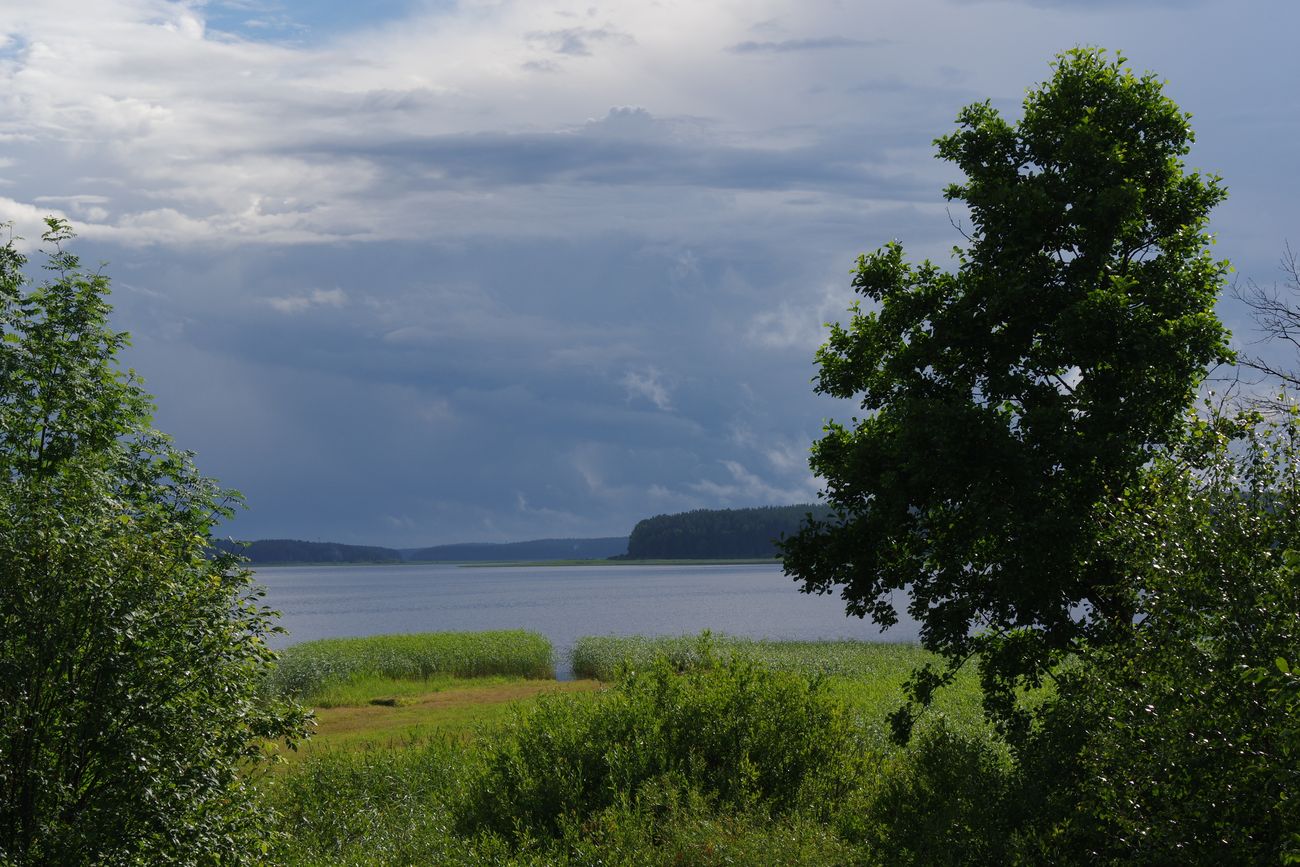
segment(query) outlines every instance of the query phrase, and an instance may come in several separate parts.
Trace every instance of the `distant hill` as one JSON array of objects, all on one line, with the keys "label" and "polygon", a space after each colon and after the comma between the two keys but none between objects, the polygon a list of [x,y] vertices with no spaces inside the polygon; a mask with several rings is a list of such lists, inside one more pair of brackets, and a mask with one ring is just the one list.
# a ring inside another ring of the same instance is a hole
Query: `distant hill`
[{"label": "distant hill", "polygon": [[420,561],[459,561],[463,562],[556,560],[579,559],[604,559],[625,553],[628,549],[628,536],[579,539],[545,539],[511,543],[466,543],[442,545],[401,551],[407,560]]},{"label": "distant hill", "polygon": [[238,553],[248,558],[252,564],[321,563],[401,562],[402,557],[398,550],[384,547],[352,545],[329,542],[313,542],[284,539],[270,539],[251,542],[245,547],[240,543],[220,539],[214,543],[217,548]]},{"label": "distant hill", "polygon": [[697,510],[669,515],[663,514],[640,521],[632,531],[627,548],[627,559],[731,559],[776,557],[775,541],[783,535],[792,535],[797,531],[807,513],[822,520],[831,513],[825,505],[804,504],[721,510]]}]

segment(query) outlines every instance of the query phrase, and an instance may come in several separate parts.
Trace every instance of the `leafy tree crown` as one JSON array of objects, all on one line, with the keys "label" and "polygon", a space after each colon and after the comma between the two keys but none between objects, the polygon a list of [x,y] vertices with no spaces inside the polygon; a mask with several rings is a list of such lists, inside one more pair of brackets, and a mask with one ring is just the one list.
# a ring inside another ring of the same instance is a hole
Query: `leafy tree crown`
[{"label": "leafy tree crown", "polygon": [[961,111],[955,131],[936,140],[939,157],[960,167],[966,179],[947,188],[946,198],[966,204],[972,228],[951,272],[930,263],[909,264],[897,242],[859,258],[852,286],[863,298],[817,352],[816,391],[858,402],[864,414],[850,423],[830,422],[812,452],[811,467],[825,482],[831,518],[811,521],[784,548],[786,568],[809,593],[841,588],[850,613],[892,624],[894,591],[910,590],[910,613],[922,623],[922,642],[957,662],[979,650],[988,686],[1036,675],[1086,629],[1077,606],[1087,602],[1101,619],[1131,617],[1116,565],[1097,549],[1098,507],[1130,483],[1156,447],[1175,438],[1208,366],[1228,360],[1227,333],[1213,311],[1228,265],[1209,254],[1208,213],[1226,195],[1217,177],[1186,171],[1182,160],[1194,139],[1186,115],[1164,94],[1162,82],[1097,49],[1077,49],[1058,56],[1050,80],[1028,93],[1019,122],[1009,123],[986,101]]},{"label": "leafy tree crown", "polygon": [[240,499],[197,471],[191,455],[150,427],[151,401],[131,372],[120,371],[116,356],[128,339],[109,327],[108,280],[99,272],[87,274],[63,245],[73,237],[67,223],[51,218],[44,236],[52,278],[32,288],[23,271],[26,261],[12,241],[0,247],[0,864],[246,863],[262,857],[268,825],[250,790],[266,740],[294,739],[305,731],[302,710],[267,698],[262,689],[275,658],[265,640],[277,627],[237,556],[210,552],[212,530]]}]

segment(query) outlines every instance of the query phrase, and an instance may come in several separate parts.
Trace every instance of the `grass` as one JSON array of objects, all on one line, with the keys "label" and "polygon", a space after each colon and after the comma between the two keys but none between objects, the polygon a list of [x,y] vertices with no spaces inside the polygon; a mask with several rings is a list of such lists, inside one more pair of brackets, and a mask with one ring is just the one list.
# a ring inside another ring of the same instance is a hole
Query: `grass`
[{"label": "grass", "polygon": [[702,636],[685,635],[672,637],[612,636],[589,636],[578,639],[570,652],[575,675],[611,681],[622,663],[643,667],[661,654],[685,667],[698,658],[705,644],[723,658],[739,656],[773,669],[815,676],[843,676],[864,679],[892,678],[926,662],[937,662],[939,658],[912,644],[853,641],[766,641],[710,634],[702,645]]},{"label": "grass", "polygon": [[[477,646],[471,633],[312,642],[297,662],[329,660],[310,669],[331,672],[302,693],[317,707],[318,735],[260,785],[281,831],[269,854],[277,864],[765,864],[926,863],[919,850],[898,861],[893,854],[918,845],[886,818],[916,802],[953,817],[954,827],[978,827],[994,800],[977,795],[999,786],[1005,759],[982,719],[974,675],[963,673],[918,728],[920,747],[894,748],[884,718],[902,699],[901,684],[914,666],[934,659],[915,646],[844,642],[764,642],[725,637],[580,639],[573,651],[575,670],[589,678],[564,683],[511,673],[466,678],[439,672],[450,659],[425,667],[404,663],[397,674],[375,673],[373,661],[410,646],[447,648],[528,646],[524,633],[488,634]],[[972,781],[943,776],[944,768],[971,769]],[[491,666],[462,660],[462,668],[480,672]]]},{"label": "grass", "polygon": [[[451,632],[383,635],[360,638],[323,639],[289,646],[282,654],[270,687],[278,694],[295,698],[309,705],[332,703],[371,688],[363,685],[375,679],[417,684],[437,677],[480,677],[498,675],[543,679],[554,678],[553,649],[548,639],[536,633],[519,631]],[[402,687],[410,693],[415,687]]]},{"label": "grass", "polygon": [[315,704],[316,730],[313,737],[285,757],[293,763],[325,752],[404,748],[436,738],[450,737],[467,742],[508,717],[514,705],[547,694],[589,692],[600,688],[599,682],[588,680],[562,682],[499,676],[469,679],[441,678],[425,682],[407,682],[376,679],[350,684],[327,705]]}]

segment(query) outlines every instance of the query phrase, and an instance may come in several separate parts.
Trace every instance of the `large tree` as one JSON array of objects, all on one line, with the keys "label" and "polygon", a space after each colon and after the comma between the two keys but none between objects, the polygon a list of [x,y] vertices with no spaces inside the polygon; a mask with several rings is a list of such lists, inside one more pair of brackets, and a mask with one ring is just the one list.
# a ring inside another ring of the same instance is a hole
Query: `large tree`
[{"label": "large tree", "polygon": [[303,711],[268,700],[264,687],[274,656],[265,643],[273,621],[234,555],[209,556],[210,534],[236,497],[197,472],[190,456],[150,427],[150,399],[115,359],[127,338],[108,327],[107,280],[101,273],[86,273],[63,245],[73,236],[65,223],[51,218],[45,235],[52,278],[32,288],[24,276],[25,260],[12,241],[0,247],[0,864],[237,863],[260,858],[266,826],[248,788],[265,739],[295,738],[303,729]]},{"label": "large tree", "polygon": [[[1034,680],[1095,623],[1133,616],[1123,569],[1096,545],[1104,505],[1132,483],[1155,447],[1176,437],[1208,366],[1228,359],[1227,334],[1213,311],[1228,265],[1210,256],[1207,214],[1226,195],[1217,178],[1186,172],[1182,160],[1194,138],[1187,118],[1152,75],[1134,75],[1123,60],[1096,49],[1076,49],[1058,56],[1050,80],[1028,93],[1019,122],[1009,123],[986,101],[960,112],[957,131],[936,140],[938,155],[965,173],[945,194],[968,208],[971,229],[953,270],[907,262],[897,243],[859,258],[853,286],[869,303],[853,306],[848,324],[837,324],[819,351],[816,391],[859,402],[862,416],[828,424],[810,459],[834,514],[809,523],[784,545],[785,568],[810,593],[841,588],[849,613],[892,624],[895,594],[910,593],[909,612],[921,622],[922,642],[955,663],[979,654],[990,711],[1004,721],[1013,720],[1010,685]],[[922,701],[940,678],[923,671],[912,690]]]}]

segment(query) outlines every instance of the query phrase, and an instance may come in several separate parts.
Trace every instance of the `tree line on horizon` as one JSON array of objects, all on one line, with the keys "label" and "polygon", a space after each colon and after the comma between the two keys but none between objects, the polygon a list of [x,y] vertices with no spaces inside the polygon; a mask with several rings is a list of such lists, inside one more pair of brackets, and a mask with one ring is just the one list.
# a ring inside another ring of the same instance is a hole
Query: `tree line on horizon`
[{"label": "tree line on horizon", "polygon": [[403,560],[401,552],[395,549],[377,546],[353,545],[331,542],[315,542],[291,539],[266,539],[249,542],[226,540],[214,540],[213,549],[244,557],[252,564],[307,563],[397,563]]},{"label": "tree line on horizon", "polygon": [[663,514],[639,521],[628,540],[627,559],[695,559],[774,558],[778,556],[777,542],[784,537],[794,535],[808,516],[824,521],[831,515],[828,506],[816,504],[798,504],[787,506],[769,506],[722,510],[700,509],[674,514]]},{"label": "tree line on horizon", "polygon": [[731,509],[699,509],[673,514],[662,514],[639,521],[629,537],[542,539],[505,543],[456,543],[409,549],[289,539],[264,539],[247,542],[215,539],[213,550],[243,556],[253,565],[304,563],[332,563],[468,562],[588,559],[636,560],[647,559],[750,559],[778,557],[777,542],[798,532],[806,516],[823,521],[831,514],[828,507],[816,503]]}]

